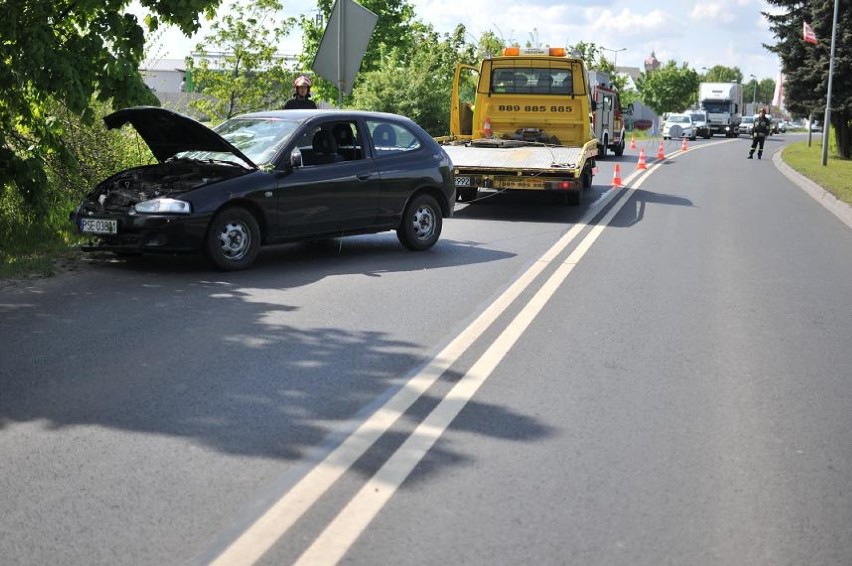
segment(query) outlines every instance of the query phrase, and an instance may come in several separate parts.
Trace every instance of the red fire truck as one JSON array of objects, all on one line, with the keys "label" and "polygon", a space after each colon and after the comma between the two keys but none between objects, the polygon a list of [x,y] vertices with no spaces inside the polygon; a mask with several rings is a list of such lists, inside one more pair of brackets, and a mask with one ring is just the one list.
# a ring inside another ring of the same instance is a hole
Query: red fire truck
[{"label": "red fire truck", "polygon": [[592,92],[592,128],[598,141],[599,152],[597,157],[604,158],[610,150],[617,156],[623,155],[625,147],[625,124],[624,115],[632,113],[632,105],[628,105],[627,109],[622,109],[618,93],[609,81],[608,76],[600,72],[593,71],[588,73]]}]

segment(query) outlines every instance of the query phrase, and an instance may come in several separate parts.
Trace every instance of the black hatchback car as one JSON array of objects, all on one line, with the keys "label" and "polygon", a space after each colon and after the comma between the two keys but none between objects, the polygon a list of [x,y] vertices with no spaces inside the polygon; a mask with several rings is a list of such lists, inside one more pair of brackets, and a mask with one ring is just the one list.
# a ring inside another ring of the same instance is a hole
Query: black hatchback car
[{"label": "black hatchback car", "polygon": [[124,170],[101,182],[70,215],[80,232],[92,236],[84,251],[108,250],[124,256],[146,253],[203,253],[218,269],[239,270],[249,267],[265,244],[395,230],[402,245],[411,250],[427,250],[439,240],[443,218],[452,215],[456,194],[450,158],[424,130],[408,118],[388,113],[330,110],[294,110],[261,112],[237,116],[212,129],[187,116],[158,107],[131,107],[104,117],[108,129],[132,124],[159,163]]}]

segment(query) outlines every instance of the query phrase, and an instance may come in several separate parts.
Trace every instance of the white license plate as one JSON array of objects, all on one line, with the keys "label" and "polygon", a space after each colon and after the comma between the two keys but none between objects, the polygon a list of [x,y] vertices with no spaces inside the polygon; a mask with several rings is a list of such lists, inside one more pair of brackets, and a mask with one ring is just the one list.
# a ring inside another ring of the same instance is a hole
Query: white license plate
[{"label": "white license plate", "polygon": [[455,182],[456,186],[462,186],[467,187],[471,186],[471,178],[469,177],[457,177],[459,176],[455,177]]},{"label": "white license plate", "polygon": [[104,234],[117,234],[117,220],[93,219],[86,219],[81,219],[81,232],[85,233]]}]

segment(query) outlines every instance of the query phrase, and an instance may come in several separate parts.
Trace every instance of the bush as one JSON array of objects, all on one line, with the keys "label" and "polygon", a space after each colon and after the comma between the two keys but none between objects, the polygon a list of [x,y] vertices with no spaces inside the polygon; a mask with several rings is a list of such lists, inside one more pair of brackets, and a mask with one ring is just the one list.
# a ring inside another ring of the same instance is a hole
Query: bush
[{"label": "bush", "polygon": [[58,103],[51,108],[57,127],[61,128],[65,149],[64,154],[50,153],[41,162],[45,180],[41,190],[35,195],[23,195],[17,186],[10,184],[0,187],[0,251],[0,275],[13,275],[22,271],[49,272],[49,266],[44,264],[46,258],[64,249],[69,249],[80,240],[69,220],[69,213],[100,181],[122,169],[153,161],[153,157],[144,142],[129,127],[118,131],[107,131],[102,118],[112,110],[106,104],[94,103],[95,119],[90,126]]}]

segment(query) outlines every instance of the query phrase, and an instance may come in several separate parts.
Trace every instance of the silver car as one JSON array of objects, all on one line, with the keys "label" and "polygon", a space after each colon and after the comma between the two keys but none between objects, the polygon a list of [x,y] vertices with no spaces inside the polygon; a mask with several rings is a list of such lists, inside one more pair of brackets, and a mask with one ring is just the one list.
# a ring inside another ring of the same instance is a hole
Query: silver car
[{"label": "silver car", "polygon": [[743,116],[739,128],[739,132],[746,135],[751,136],[753,131],[754,125],[754,116]]},{"label": "silver car", "polygon": [[696,135],[690,114],[670,114],[664,122],[662,131],[664,139],[685,137],[684,138],[696,139]]},{"label": "silver car", "polygon": [[691,111],[690,114],[693,124],[694,134],[697,136],[701,136],[707,139],[712,138],[712,132],[709,125],[709,119],[706,112],[702,111]]}]

